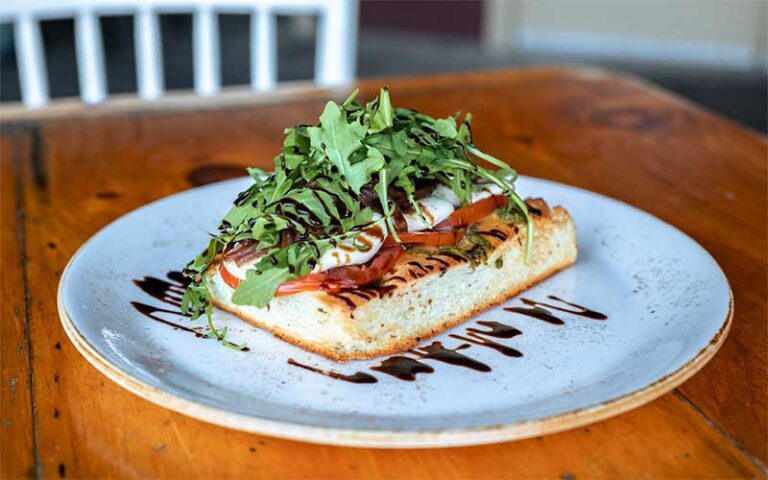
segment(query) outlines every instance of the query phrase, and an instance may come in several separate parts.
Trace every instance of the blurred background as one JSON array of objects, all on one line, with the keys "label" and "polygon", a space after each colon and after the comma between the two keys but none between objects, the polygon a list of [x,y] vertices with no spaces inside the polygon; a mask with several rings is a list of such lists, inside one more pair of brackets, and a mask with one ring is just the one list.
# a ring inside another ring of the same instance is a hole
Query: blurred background
[{"label": "blurred background", "polygon": [[[598,66],[641,76],[759,132],[768,132],[768,0],[360,0],[357,6],[357,34],[348,38],[356,42],[355,73],[357,77],[408,75],[542,65]],[[277,82],[311,81],[315,72],[318,17],[311,15],[276,16]],[[110,95],[137,92],[134,19],[131,15],[100,15],[107,89]],[[53,99],[79,96],[74,23],[73,19],[53,19],[40,21],[50,95]],[[194,83],[193,15],[175,13],[159,16],[165,90],[192,90]],[[250,85],[250,47],[251,17],[244,14],[221,14],[217,15],[222,86]],[[13,25],[9,22],[0,25],[0,100],[6,105],[21,99]]]}]

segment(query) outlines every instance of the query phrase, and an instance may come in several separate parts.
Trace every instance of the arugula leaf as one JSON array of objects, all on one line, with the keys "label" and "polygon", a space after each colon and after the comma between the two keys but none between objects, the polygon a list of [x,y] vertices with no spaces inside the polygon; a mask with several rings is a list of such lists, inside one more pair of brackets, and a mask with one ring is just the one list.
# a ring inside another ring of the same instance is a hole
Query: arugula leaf
[{"label": "arugula leaf", "polygon": [[204,271],[213,261],[218,253],[223,249],[221,240],[215,237],[209,240],[209,243],[205,250],[194,259],[186,266],[185,270],[196,273]]},{"label": "arugula leaf", "polygon": [[359,89],[355,89],[345,100],[342,104],[342,108],[346,109],[354,105],[354,102],[359,94]]},{"label": "arugula leaf", "polygon": [[382,169],[379,175],[379,180],[375,188],[375,190],[379,198],[389,231],[389,232],[398,243],[401,241],[396,230],[392,216],[393,211],[388,198],[388,180],[387,169]]},{"label": "arugula leaf", "polygon": [[290,224],[284,217],[273,215],[264,215],[255,219],[250,232],[251,238],[258,239],[258,248],[267,248],[278,244],[280,240],[280,232],[289,228]]},{"label": "arugula leaf", "polygon": [[323,225],[329,225],[331,221],[331,217],[324,204],[312,189],[301,189],[295,190],[285,195],[284,199],[294,200],[297,204],[302,206],[302,209],[306,209],[316,222],[319,222]]},{"label": "arugula leaf", "polygon": [[459,128],[456,138],[457,142],[464,144],[470,144],[472,140],[471,137],[471,127],[472,115],[469,113],[467,113],[464,118],[464,119]]},{"label": "arugula leaf", "polygon": [[334,182],[326,178],[320,178],[315,181],[319,188],[320,188],[340,201],[345,208],[347,212],[351,212],[353,214],[359,210],[359,203],[347,193],[345,188],[340,183]]},{"label": "arugula leaf", "polygon": [[367,147],[367,157],[363,160],[351,165],[347,180],[350,187],[355,193],[359,192],[363,185],[367,184],[370,180],[372,174],[382,169],[385,163],[384,157],[380,151],[373,147]]},{"label": "arugula leaf", "polygon": [[450,117],[445,119],[440,119],[434,122],[432,128],[439,134],[444,137],[451,139],[455,139],[458,134],[454,117]]},{"label": "arugula leaf", "polygon": [[[342,181],[349,182],[351,166],[349,162],[350,155],[360,148],[366,132],[364,127],[358,122],[348,123],[344,114],[338,105],[332,102],[328,102],[320,118],[320,127],[312,127],[307,129],[311,140],[311,146],[317,150],[324,152],[328,159],[338,170],[342,176]],[[354,193],[359,193],[359,189],[353,189]]]},{"label": "arugula leaf", "polygon": [[265,171],[259,168],[253,167],[247,167],[246,170],[249,175],[250,176],[256,181],[258,182],[269,176],[269,174]]},{"label": "arugula leaf", "polygon": [[393,118],[394,114],[388,89],[382,88],[376,103],[378,104],[375,112],[371,119],[369,130],[369,132],[374,133],[384,130],[393,126]]},{"label": "arugula leaf", "polygon": [[494,157],[479,150],[471,145],[467,145],[467,150],[474,155],[498,167],[503,170],[514,173],[514,171],[510,165]]},{"label": "arugula leaf", "polygon": [[367,225],[371,223],[373,219],[373,211],[368,207],[360,210],[351,216],[341,220],[342,229],[347,232],[356,226],[363,225]]},{"label": "arugula leaf", "polygon": [[260,308],[264,308],[274,296],[278,286],[286,281],[289,277],[289,271],[287,267],[275,268],[263,271],[250,270],[246,271],[246,277],[238,286],[232,296],[232,303],[239,305],[252,305]]}]

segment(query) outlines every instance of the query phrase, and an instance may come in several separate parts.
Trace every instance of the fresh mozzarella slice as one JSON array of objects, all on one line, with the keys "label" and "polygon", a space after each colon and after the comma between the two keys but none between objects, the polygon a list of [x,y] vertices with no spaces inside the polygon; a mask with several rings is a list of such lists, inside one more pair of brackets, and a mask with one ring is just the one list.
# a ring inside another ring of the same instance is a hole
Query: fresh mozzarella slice
[{"label": "fresh mozzarella slice", "polygon": [[263,256],[263,254],[246,263],[240,266],[238,266],[236,262],[230,260],[224,261],[224,266],[229,273],[240,280],[244,280],[246,276],[246,271],[249,269],[259,261],[260,261]]},{"label": "fresh mozzarella slice", "polygon": [[448,217],[452,213],[454,209],[453,205],[448,201],[432,196],[421,199],[417,202],[420,207],[422,212],[422,217],[415,211],[407,212],[402,215],[406,222],[408,231],[420,231],[430,229],[436,224]]},{"label": "fresh mozzarella slice", "polygon": [[476,186],[478,187],[473,193],[471,198],[472,204],[480,200],[490,197],[491,195],[495,195],[502,194],[503,190],[496,184],[489,183],[487,184],[483,184]]},{"label": "fresh mozzarella slice", "polygon": [[440,199],[449,202],[454,208],[460,206],[461,203],[459,199],[455,194],[452,189],[443,185],[438,185],[433,191],[429,197]]},{"label": "fresh mozzarella slice", "polygon": [[380,249],[384,242],[388,234],[384,217],[375,214],[375,220],[352,240],[345,242],[340,242],[338,246],[330,249],[321,256],[314,271],[318,272],[341,266],[364,264],[371,260]]},{"label": "fresh mozzarella slice", "polygon": [[[473,203],[493,195],[502,194],[503,190],[498,185],[491,183],[484,183],[475,186],[471,198],[471,202]],[[431,197],[447,201],[454,207],[459,207],[461,203],[459,199],[455,194],[452,189],[443,185],[440,185],[432,192]]]}]

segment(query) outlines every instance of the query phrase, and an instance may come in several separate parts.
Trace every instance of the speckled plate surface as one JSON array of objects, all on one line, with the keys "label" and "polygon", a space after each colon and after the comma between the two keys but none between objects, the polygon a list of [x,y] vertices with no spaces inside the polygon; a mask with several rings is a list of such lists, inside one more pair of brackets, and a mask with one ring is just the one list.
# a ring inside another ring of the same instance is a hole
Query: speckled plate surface
[{"label": "speckled plate surface", "polygon": [[[238,353],[204,337],[204,321],[192,322],[176,314],[173,304],[178,291],[174,275],[201,247],[247,179],[236,179],[180,193],[138,209],[101,230],[76,253],[61,278],[58,301],[62,322],[67,334],[88,361],[118,384],[157,404],[197,418],[231,428],[320,443],[392,447],[428,447],[488,443],[550,433],[598,421],[650,401],[689,378],[711,358],[725,339],[732,315],[732,298],[727,279],[710,255],[686,235],[646,213],[606,197],[553,182],[523,177],[517,187],[525,196],[539,196],[568,208],[578,227],[580,254],[577,264],[518,296],[435,338],[451,349],[467,343],[471,346],[456,351],[489,367],[485,372],[432,359],[420,359],[432,372],[417,373],[411,382],[371,369],[384,359],[337,364],[290,345],[223,312],[215,312],[216,323],[229,326],[231,339],[247,343],[251,351]],[[290,358],[304,365],[350,375],[360,371],[377,379],[376,383],[358,384],[331,378],[287,363]],[[531,300],[563,309],[543,308],[563,322],[559,325],[505,308],[530,307]],[[500,322],[521,332],[507,339],[469,333],[489,331],[480,322]],[[550,295],[605,314],[607,320],[579,316],[580,309],[553,299]],[[484,340],[505,346],[491,349]]]}]

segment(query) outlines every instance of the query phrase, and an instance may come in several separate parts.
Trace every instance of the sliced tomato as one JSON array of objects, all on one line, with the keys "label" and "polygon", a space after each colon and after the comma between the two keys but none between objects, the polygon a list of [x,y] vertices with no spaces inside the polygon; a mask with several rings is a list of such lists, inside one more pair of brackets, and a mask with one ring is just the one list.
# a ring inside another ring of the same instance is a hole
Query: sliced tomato
[{"label": "sliced tomato", "polygon": [[[315,291],[319,290],[326,291],[331,293],[353,288],[371,283],[381,278],[385,273],[391,269],[395,262],[403,252],[402,248],[398,246],[382,248],[370,262],[364,265],[354,265],[335,268],[325,272],[311,273],[300,278],[284,282],[278,287],[275,296],[289,295],[306,291]],[[226,284],[233,288],[237,288],[241,280],[233,275],[222,261],[217,269]]]},{"label": "sliced tomato", "polygon": [[452,230],[468,226],[487,216],[497,209],[507,205],[509,200],[506,195],[493,195],[456,210],[449,217],[435,225],[434,229],[439,231]]},{"label": "sliced tomato", "polygon": [[332,279],[342,282],[349,281],[353,282],[358,286],[366,285],[380,279],[385,273],[391,269],[396,261],[403,254],[403,249],[399,246],[382,247],[370,263],[362,265],[356,265],[340,267],[329,270],[323,273]]},{"label": "sliced tomato", "polygon": [[[447,231],[431,231],[409,232],[398,232],[401,242],[405,244],[422,244],[435,247],[448,246],[453,246],[463,237],[463,230],[449,230]],[[383,246],[398,245],[392,236],[388,236]]]},{"label": "sliced tomato", "polygon": [[218,267],[218,271],[223,280],[226,284],[232,288],[237,288],[240,282],[240,279],[232,274],[225,266],[224,262],[220,262]]}]

